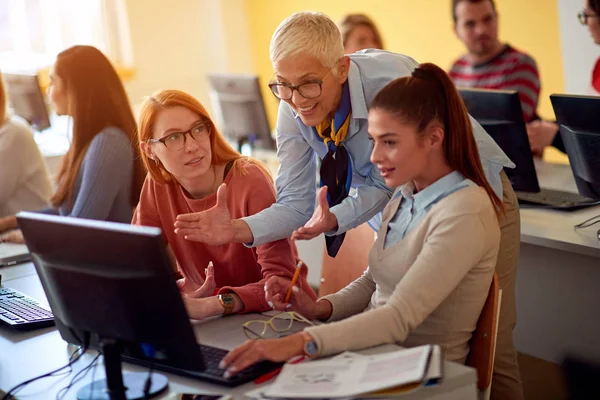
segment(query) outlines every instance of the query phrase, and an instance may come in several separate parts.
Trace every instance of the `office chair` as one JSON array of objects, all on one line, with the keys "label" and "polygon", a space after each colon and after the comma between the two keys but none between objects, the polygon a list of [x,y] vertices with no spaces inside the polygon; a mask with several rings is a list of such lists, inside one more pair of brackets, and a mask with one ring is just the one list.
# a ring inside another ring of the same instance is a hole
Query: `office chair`
[{"label": "office chair", "polygon": [[496,343],[502,291],[499,287],[499,281],[496,273],[494,273],[488,296],[478,320],[476,328],[470,341],[470,351],[467,357],[466,365],[473,367],[477,370],[479,396],[480,400],[486,400],[490,399],[491,384],[496,347]]}]

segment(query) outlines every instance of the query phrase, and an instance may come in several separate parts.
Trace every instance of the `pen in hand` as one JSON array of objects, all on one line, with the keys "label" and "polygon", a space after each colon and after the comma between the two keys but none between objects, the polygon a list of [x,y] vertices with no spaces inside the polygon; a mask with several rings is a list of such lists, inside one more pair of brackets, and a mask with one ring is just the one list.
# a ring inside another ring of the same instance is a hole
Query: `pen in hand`
[{"label": "pen in hand", "polygon": [[300,274],[303,264],[302,260],[301,262],[300,260],[296,266],[296,269],[293,276],[290,286],[288,289],[285,299],[285,303],[289,303],[292,293],[294,285],[296,284]]}]

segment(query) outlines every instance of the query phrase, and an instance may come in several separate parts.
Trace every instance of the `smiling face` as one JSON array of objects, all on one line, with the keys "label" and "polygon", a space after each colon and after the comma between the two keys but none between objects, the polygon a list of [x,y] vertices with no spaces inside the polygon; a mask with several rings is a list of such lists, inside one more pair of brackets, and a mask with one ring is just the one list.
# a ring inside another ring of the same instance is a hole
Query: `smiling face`
[{"label": "smiling face", "polygon": [[185,107],[175,106],[160,111],[155,120],[153,134],[153,139],[161,139],[177,133],[186,132],[194,127],[195,140],[189,133],[185,133],[185,145],[179,149],[170,149],[160,142],[149,143],[141,142],[142,150],[152,159],[159,162],[189,193],[197,192],[196,187],[206,186],[205,179],[213,179],[211,145],[208,125],[202,125],[203,120],[199,115]]},{"label": "smiling face", "polygon": [[444,134],[443,130],[438,123],[433,122],[422,132],[417,132],[416,125],[403,123],[395,116],[385,111],[377,109],[369,110],[368,123],[369,135],[374,145],[370,160],[379,171],[388,187],[395,188],[413,181],[419,191],[441,177],[439,171],[445,169],[446,164],[443,146]]},{"label": "smiling face", "polygon": [[310,99],[304,97],[295,89],[291,98],[285,101],[290,105],[299,116],[304,124],[308,126],[316,126],[326,119],[328,115],[335,113],[340,101],[342,89],[342,84],[346,81],[350,61],[348,57],[344,57],[337,63],[337,67],[333,71],[311,56],[301,54],[293,57],[283,59],[273,63],[277,82],[296,86],[307,82],[322,81],[320,96]]}]

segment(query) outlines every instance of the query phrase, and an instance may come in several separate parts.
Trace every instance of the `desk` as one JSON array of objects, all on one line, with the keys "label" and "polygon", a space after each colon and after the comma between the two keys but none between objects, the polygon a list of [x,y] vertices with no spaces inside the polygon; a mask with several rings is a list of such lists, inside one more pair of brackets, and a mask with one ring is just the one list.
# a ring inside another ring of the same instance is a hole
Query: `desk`
[{"label": "desk", "polygon": [[[574,231],[573,226],[587,219],[600,214],[600,206],[571,212],[526,208],[521,208],[521,246],[516,287],[518,321],[514,335],[515,345],[519,351],[552,362],[560,363],[565,353],[572,352],[600,360],[600,320],[598,310],[600,303],[600,243],[596,236],[599,225]],[[577,192],[570,166],[552,164],[536,161],[536,167],[541,187]]]},{"label": "desk", "polygon": [[[73,349],[63,341],[55,328],[48,328],[25,333],[14,331],[6,327],[0,327],[0,352],[2,356],[0,364],[0,389],[7,391],[15,385],[27,379],[50,371],[67,363],[68,358]],[[411,400],[424,399],[476,399],[476,377],[474,369],[447,361],[444,365],[444,382],[438,386],[424,389],[404,397]],[[230,317],[195,323],[194,327],[198,341],[206,344],[230,349],[246,339],[240,328],[242,322],[256,317],[256,315],[237,315]],[[244,393],[259,387],[252,383],[231,389],[171,374],[165,374],[169,379],[170,391],[175,392],[190,392],[231,393],[235,399],[245,398]],[[45,297],[37,275],[29,273],[30,263],[1,270],[3,276],[8,269],[13,269],[10,275],[16,278],[3,282],[7,285],[44,302]],[[19,393],[19,398],[28,399],[54,399],[57,392],[69,383],[70,377],[45,378],[28,386]],[[96,353],[91,351],[73,366],[75,373],[90,363]],[[74,385],[65,399],[75,399],[77,390],[91,380],[91,371],[86,378]],[[124,363],[124,371],[143,372],[147,369]],[[96,368],[95,377],[99,378],[105,375],[101,364]],[[370,351],[384,351],[389,347],[379,347]]]}]

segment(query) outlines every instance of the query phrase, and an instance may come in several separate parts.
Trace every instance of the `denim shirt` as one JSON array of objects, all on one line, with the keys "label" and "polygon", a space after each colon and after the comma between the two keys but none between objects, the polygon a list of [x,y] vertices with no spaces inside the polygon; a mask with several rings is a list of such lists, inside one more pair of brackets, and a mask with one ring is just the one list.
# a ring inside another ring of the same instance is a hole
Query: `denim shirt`
[{"label": "denim shirt", "polygon": [[460,189],[476,184],[457,171],[453,171],[433,183],[421,191],[415,194],[415,185],[411,182],[399,187],[394,193],[392,200],[402,196],[400,203],[396,212],[388,224],[388,227],[384,242],[384,249],[393,246],[399,242],[415,227],[419,225],[422,220],[433,206],[446,197]]},{"label": "denim shirt", "polygon": [[[367,221],[376,230],[380,227],[381,216],[373,218],[381,212],[391,197],[393,191],[386,186],[377,169],[370,161],[373,145],[369,139],[367,127],[368,107],[375,95],[392,80],[409,75],[419,64],[411,57],[381,50],[368,49],[351,55],[348,79],[351,99],[352,115],[347,136],[344,143],[351,159],[353,169],[352,183],[355,193],[331,209],[338,221],[338,230],[327,234],[341,233],[358,226]],[[277,153],[280,165],[276,179],[277,200],[275,204],[255,215],[243,218],[253,232],[254,242],[246,245],[253,246],[288,237],[296,229],[304,225],[312,215],[315,206],[316,188],[317,157],[322,159],[327,153],[327,146],[317,138],[311,126],[306,126],[288,103],[281,101],[279,107],[276,129]],[[483,168],[489,183],[498,195],[502,196],[500,173],[504,167],[514,168],[514,165],[492,139],[475,120],[471,118]]]}]

